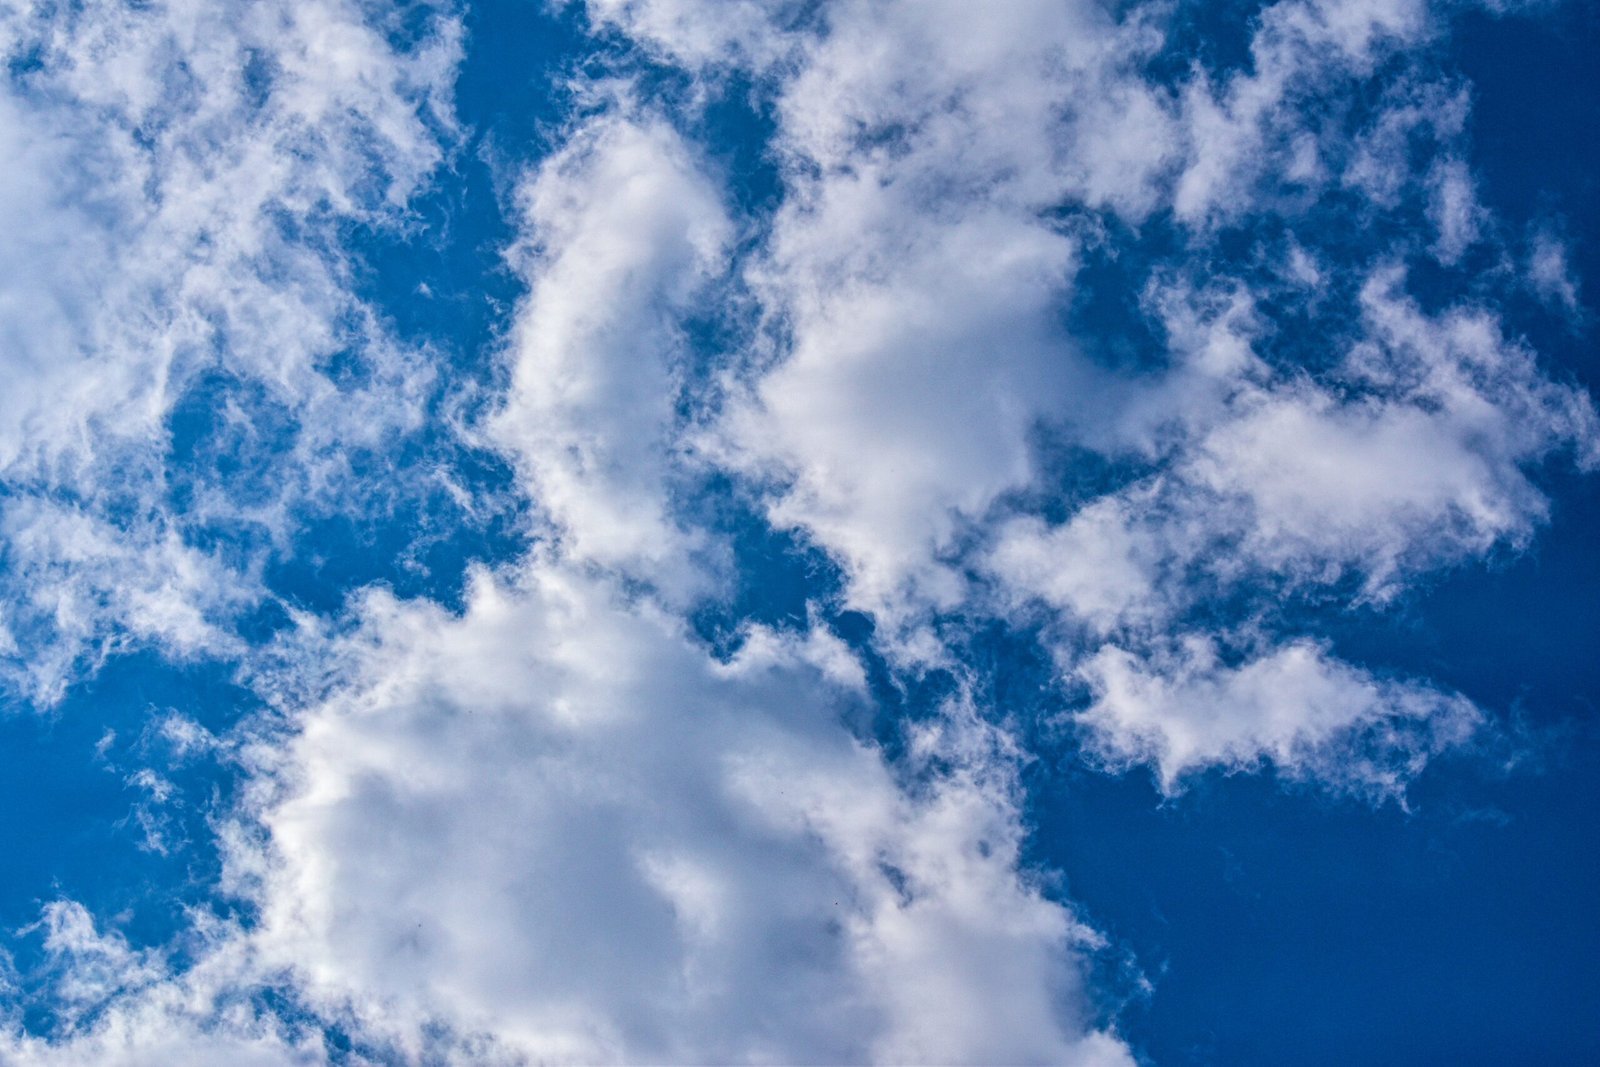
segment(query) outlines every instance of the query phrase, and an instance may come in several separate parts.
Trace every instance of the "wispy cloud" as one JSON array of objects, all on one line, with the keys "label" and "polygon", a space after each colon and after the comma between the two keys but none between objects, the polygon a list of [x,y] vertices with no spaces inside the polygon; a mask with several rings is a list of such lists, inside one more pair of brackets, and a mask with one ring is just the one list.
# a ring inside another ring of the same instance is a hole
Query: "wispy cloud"
[{"label": "wispy cloud", "polygon": [[[337,235],[342,225],[401,221],[404,201],[442,159],[458,33],[442,16],[414,46],[399,45],[344,4],[172,5],[8,8],[0,19],[0,45],[10,65],[0,108],[9,149],[4,219],[10,263],[0,295],[6,314],[6,399],[0,407],[0,473],[8,490],[5,511],[13,562],[7,577],[32,629],[26,664],[8,671],[26,696],[49,703],[74,678],[77,661],[125,635],[185,651],[206,642],[217,612],[256,585],[244,527],[260,547],[288,533],[294,503],[357,491],[341,467],[350,451],[391,439],[416,424],[426,367],[395,344],[353,294]],[[194,394],[216,414],[227,443],[211,452],[186,439],[205,429],[173,425],[171,414]],[[238,559],[196,547],[194,533],[230,523]],[[271,488],[239,486],[236,470],[271,452]],[[338,385],[327,367],[342,352],[366,368],[363,385]],[[214,582],[166,581],[176,567],[191,575],[211,568]],[[179,480],[188,500],[175,507],[167,494]],[[41,586],[56,589],[54,610],[39,603]]]}]

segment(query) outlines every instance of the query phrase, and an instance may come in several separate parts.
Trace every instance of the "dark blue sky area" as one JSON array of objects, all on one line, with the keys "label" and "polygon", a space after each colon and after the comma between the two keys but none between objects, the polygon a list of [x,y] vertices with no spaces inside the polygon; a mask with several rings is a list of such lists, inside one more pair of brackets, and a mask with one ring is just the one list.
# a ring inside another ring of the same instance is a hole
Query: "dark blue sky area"
[{"label": "dark blue sky area", "polygon": [[[1554,500],[1553,520],[1527,555],[1451,573],[1386,615],[1328,613],[1315,620],[1342,654],[1376,667],[1428,677],[1471,695],[1495,716],[1499,735],[1481,754],[1439,762],[1413,789],[1411,813],[1336,799],[1255,776],[1210,776],[1163,804],[1145,772],[1109,779],[1062,761],[1033,774],[1037,859],[1067,872],[1066,892],[1142,966],[1155,991],[1127,1008],[1122,1027],[1138,1050],[1165,1064],[1511,1064],[1595,1062],[1600,1050],[1600,789],[1600,498],[1595,481],[1556,465],[1540,479]],[[1593,309],[1600,256],[1600,7],[1573,3],[1537,18],[1474,15],[1458,20],[1450,61],[1473,84],[1472,159],[1487,204],[1511,226],[1548,221],[1572,241],[1586,307]],[[1579,333],[1533,316],[1520,323],[1558,377],[1598,380],[1593,310]]]}]

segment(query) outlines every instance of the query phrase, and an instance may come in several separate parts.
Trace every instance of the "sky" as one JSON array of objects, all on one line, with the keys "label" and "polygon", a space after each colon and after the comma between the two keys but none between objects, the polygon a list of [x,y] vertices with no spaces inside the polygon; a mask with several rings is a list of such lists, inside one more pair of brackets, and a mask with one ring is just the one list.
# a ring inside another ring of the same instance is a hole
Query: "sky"
[{"label": "sky", "polygon": [[704,1063],[1428,1064],[1586,1062],[1600,1055],[1600,494],[1600,297],[1600,12],[1578,0],[721,0],[152,0],[136,3],[0,1],[0,893],[0,1062],[9,1065]]}]

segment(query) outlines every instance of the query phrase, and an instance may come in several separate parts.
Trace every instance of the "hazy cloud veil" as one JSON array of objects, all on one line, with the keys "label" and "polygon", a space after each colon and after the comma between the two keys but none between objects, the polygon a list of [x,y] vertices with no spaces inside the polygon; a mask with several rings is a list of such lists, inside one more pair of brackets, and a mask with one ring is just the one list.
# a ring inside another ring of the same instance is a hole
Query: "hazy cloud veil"
[{"label": "hazy cloud veil", "polygon": [[[0,368],[0,677],[11,716],[105,719],[83,774],[115,764],[140,801],[126,828],[185,890],[179,921],[158,935],[63,884],[26,886],[34,918],[7,943],[0,1059],[16,1064],[684,1062],[1134,1063],[1148,1054],[1119,1013],[1128,955],[1030,847],[1037,775],[1140,771],[1168,804],[1209,774],[1268,774],[1338,804],[1398,812],[1438,760],[1525,744],[1508,714],[1432,677],[1348,652],[1339,627],[1400,611],[1430,582],[1529,551],[1554,514],[1549,483],[1600,464],[1600,426],[1590,394],[1523,323],[1563,338],[1590,336],[1568,220],[1498,216],[1472,163],[1474,90],[1447,57],[1458,20],[1541,16],[1420,0],[1282,0],[1215,19],[1188,2],[873,0],[587,0],[540,9],[522,55],[487,13],[443,3],[5,3],[0,8]],[[82,695],[119,663],[227,685],[229,709],[168,697],[113,711]],[[1040,692],[1008,699],[995,642],[1028,649]],[[485,106],[475,63],[508,63]]]}]

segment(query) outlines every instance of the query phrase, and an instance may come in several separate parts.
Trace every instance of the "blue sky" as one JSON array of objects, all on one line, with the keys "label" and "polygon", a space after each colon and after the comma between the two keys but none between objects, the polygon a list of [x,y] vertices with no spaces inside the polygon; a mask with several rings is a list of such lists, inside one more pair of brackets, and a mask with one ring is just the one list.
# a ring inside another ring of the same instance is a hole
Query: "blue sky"
[{"label": "blue sky", "polygon": [[1600,16],[1583,3],[1282,0],[1261,4],[833,0],[194,4],[8,6],[1,11],[0,274],[0,783],[0,1060],[21,1064],[686,1062],[1577,1063],[1597,1053],[1600,603],[1596,315]]}]

